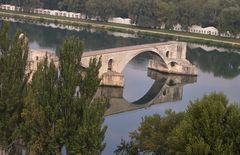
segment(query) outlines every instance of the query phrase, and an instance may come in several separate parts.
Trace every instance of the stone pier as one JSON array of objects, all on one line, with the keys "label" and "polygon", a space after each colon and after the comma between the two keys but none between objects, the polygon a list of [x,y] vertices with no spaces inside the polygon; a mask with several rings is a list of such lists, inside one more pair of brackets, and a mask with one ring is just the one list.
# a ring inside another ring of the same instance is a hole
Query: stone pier
[{"label": "stone pier", "polygon": [[123,74],[116,72],[110,71],[108,71],[102,75],[101,85],[104,86],[109,86],[120,87],[124,87],[124,78]]}]

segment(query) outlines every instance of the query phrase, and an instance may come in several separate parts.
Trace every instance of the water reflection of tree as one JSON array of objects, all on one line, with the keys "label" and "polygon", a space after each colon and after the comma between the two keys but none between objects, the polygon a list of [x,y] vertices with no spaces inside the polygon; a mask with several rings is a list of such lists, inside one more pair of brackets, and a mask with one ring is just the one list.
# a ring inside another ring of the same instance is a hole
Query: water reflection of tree
[{"label": "water reflection of tree", "polygon": [[202,49],[198,48],[196,49],[189,49],[189,52],[187,52],[187,59],[191,61],[193,63],[204,72],[209,72],[214,74],[214,76],[218,77],[222,77],[228,79],[234,78],[235,77],[239,75],[240,71],[240,54],[236,53],[221,52],[215,51],[207,52]]},{"label": "water reflection of tree", "polygon": [[128,38],[118,37],[111,35],[108,34],[107,31],[103,31],[97,30],[93,32],[86,28],[81,31],[78,32],[64,29],[45,27],[32,24],[24,23],[11,23],[11,26],[12,34],[14,34],[17,27],[28,33],[30,41],[37,41],[38,44],[42,47],[47,47],[54,48],[60,45],[65,37],[67,36],[71,36],[72,35],[77,36],[82,40],[84,41],[86,50],[92,50],[101,49],[112,48],[122,46],[141,44],[147,43],[158,42],[163,40],[160,38],[150,37]]}]

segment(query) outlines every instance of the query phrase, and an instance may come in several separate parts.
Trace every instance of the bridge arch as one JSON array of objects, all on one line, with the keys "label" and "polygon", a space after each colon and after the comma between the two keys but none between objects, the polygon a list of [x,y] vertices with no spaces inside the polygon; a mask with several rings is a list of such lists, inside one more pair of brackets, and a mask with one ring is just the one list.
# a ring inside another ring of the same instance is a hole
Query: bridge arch
[{"label": "bridge arch", "polygon": [[122,73],[125,68],[130,61],[140,54],[148,52],[156,54],[161,60],[161,61],[164,66],[164,67],[168,68],[168,64],[165,59],[166,59],[166,57],[163,53],[159,51],[155,48],[148,48],[150,49],[145,49],[134,52],[131,52],[131,55],[127,55],[127,53],[125,58],[124,56],[124,60],[122,60],[119,66],[119,68],[118,72]]}]

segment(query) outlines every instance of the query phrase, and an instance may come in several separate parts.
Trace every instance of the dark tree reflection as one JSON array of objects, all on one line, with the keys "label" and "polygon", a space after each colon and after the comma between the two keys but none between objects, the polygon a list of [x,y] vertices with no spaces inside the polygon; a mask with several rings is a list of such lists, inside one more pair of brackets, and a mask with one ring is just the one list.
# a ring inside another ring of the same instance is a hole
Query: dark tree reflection
[{"label": "dark tree reflection", "polygon": [[187,59],[191,61],[193,63],[200,69],[204,72],[211,72],[213,73],[215,77],[222,77],[227,79],[231,79],[239,75],[240,71],[240,54],[238,53],[222,52],[214,51],[208,52],[200,48],[195,48],[197,49],[189,49],[189,51],[187,53]]}]

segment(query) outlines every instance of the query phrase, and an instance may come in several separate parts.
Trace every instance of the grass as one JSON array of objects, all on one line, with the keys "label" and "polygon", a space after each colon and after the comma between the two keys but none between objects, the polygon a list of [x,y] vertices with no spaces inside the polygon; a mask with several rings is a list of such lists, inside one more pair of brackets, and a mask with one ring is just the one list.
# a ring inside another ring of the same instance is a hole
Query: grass
[{"label": "grass", "polygon": [[59,17],[47,15],[39,14],[34,14],[19,12],[0,10],[0,14],[3,16],[9,17],[20,18],[27,20],[37,20],[41,22],[45,22],[48,21],[56,23],[72,25],[77,26],[93,27],[94,28],[107,30],[112,31],[124,32],[129,33],[136,33],[141,35],[160,36],[165,38],[183,41],[199,43],[224,47],[236,48],[240,49],[240,39],[228,38],[203,34],[192,33],[186,32],[173,31],[169,30],[154,29],[138,27],[137,26],[121,24],[104,22],[86,20],[84,19],[77,19],[66,17]]}]

